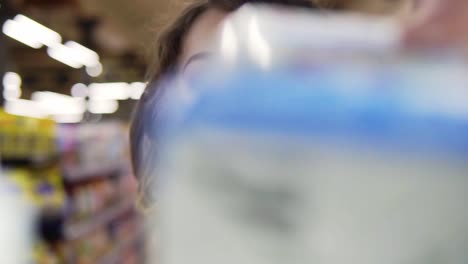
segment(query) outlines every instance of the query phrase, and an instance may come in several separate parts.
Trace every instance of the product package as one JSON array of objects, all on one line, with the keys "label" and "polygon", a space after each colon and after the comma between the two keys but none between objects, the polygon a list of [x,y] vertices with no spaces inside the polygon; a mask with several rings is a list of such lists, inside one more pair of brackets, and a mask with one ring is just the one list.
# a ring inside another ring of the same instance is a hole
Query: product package
[{"label": "product package", "polygon": [[[350,92],[344,85],[335,89],[305,86],[308,81],[294,76],[290,79],[284,75],[279,81],[276,74],[267,77],[243,76],[244,82],[237,83],[223,91],[203,96],[190,113],[175,137],[167,140],[167,147],[161,150],[166,158],[160,161],[159,175],[164,177],[159,183],[162,229],[161,245],[168,263],[256,263],[426,263],[433,260],[442,263],[462,263],[467,260],[468,234],[468,211],[464,203],[467,198],[468,112],[453,109],[452,114],[443,106],[445,98],[440,97],[439,104],[420,104],[420,100],[412,100],[405,90]],[[315,83],[332,82],[331,76],[322,75]],[[413,99],[424,98],[424,92],[420,94]]]},{"label": "product package", "polygon": [[[158,124],[158,155],[154,174],[157,180],[153,188],[158,214],[148,222],[159,227],[153,252],[158,252],[157,262],[166,264],[199,263],[295,264],[304,263],[336,264],[340,263],[379,264],[410,263],[466,263],[468,259],[468,210],[464,203],[468,197],[468,106],[466,65],[449,59],[441,60],[431,57],[401,57],[370,52],[365,60],[346,59],[321,61],[310,58],[302,60],[290,54],[280,59],[269,68],[248,60],[234,62],[222,75],[213,75],[214,67],[183,86],[178,81],[168,90],[166,118]],[[176,89],[191,89],[190,101],[181,98]],[[271,49],[272,56],[293,49],[286,45]],[[262,29],[263,16],[258,12],[256,23]],[[271,40],[266,42],[272,48],[281,40]]]}]

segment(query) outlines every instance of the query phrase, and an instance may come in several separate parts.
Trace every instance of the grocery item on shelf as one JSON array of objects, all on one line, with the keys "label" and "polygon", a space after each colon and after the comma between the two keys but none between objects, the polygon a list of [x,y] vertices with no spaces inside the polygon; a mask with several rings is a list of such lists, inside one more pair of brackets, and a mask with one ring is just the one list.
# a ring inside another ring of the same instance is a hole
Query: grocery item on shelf
[{"label": "grocery item on shelf", "polygon": [[53,168],[41,169],[32,169],[22,168],[4,169],[4,174],[15,183],[20,193],[32,203],[40,207],[50,206],[55,207],[62,207],[66,201],[66,196],[60,171],[58,167],[51,167]]},{"label": "grocery item on shelf", "polygon": [[77,181],[86,180],[90,177],[95,177],[104,176],[121,170],[123,166],[128,165],[125,159],[127,143],[125,130],[123,125],[112,121],[111,123],[85,124],[78,126],[63,126],[59,127],[59,132],[61,136],[59,140],[59,147],[63,155],[63,168],[67,180],[72,181]]},{"label": "grocery item on shelf", "polygon": [[[61,139],[59,144],[63,153],[63,168],[65,179],[65,184],[69,193],[69,199],[65,229],[65,240],[72,244],[67,251],[75,254],[66,258],[79,259],[79,263],[100,263],[109,259],[114,258],[112,263],[116,263],[115,258],[119,260],[124,248],[119,244],[133,237],[115,239],[113,225],[119,227],[122,218],[130,218],[137,222],[139,218],[134,208],[134,199],[136,192],[136,183],[130,169],[127,146],[125,127],[118,123],[107,123],[103,124],[87,124],[76,127],[70,126],[59,127],[59,131],[65,135]],[[134,251],[136,256],[142,256],[138,251]],[[90,246],[94,250],[87,250]]]},{"label": "grocery item on shelf", "polygon": [[57,127],[54,121],[46,119],[38,119],[27,117],[15,116],[0,110],[0,155],[2,158],[2,162],[15,162],[19,163],[36,162],[44,162],[54,158],[59,153],[56,145],[56,129]]},{"label": "grocery item on shelf", "polygon": [[135,245],[142,242],[142,234],[140,230],[141,225],[140,220],[134,217],[134,213],[128,207],[126,211],[121,211],[117,218],[107,219],[107,226],[103,224],[95,227],[92,232],[83,233],[80,239],[72,240],[68,245],[66,250],[68,253],[67,259],[80,259],[79,263],[120,263],[123,255],[130,251],[141,259],[141,248],[134,248]]},{"label": "grocery item on shelf", "polygon": [[78,220],[82,218],[92,217],[96,213],[118,202],[120,198],[119,190],[116,183],[111,180],[107,179],[99,179],[99,180],[81,185],[76,185],[70,187],[71,198],[74,202],[71,214],[73,216],[70,218]]},{"label": "grocery item on shelf", "polygon": [[[32,228],[27,231],[35,245],[30,247],[30,256],[37,264],[62,263],[121,263],[123,255],[132,254],[138,262],[142,255],[138,248],[131,248],[143,234],[137,230],[140,217],[134,208],[134,199],[136,191],[136,184],[130,170],[126,126],[116,122],[93,124],[59,125],[49,119],[38,119],[11,115],[0,111],[0,156],[1,160],[0,173],[11,182],[8,189],[31,204],[38,212],[35,216],[31,216],[31,222],[38,222],[37,234]],[[8,263],[24,263],[22,262],[4,262]]]}]

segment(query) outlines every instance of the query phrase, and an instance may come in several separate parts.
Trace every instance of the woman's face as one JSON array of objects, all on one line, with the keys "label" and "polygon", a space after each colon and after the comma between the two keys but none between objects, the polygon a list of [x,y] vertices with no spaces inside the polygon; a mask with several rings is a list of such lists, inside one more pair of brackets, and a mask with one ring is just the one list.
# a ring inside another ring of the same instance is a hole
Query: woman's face
[{"label": "woman's face", "polygon": [[182,52],[179,58],[178,65],[178,71],[181,73],[190,75],[191,73],[195,73],[206,60],[212,52],[210,49],[212,41],[215,36],[217,29],[220,24],[226,17],[227,13],[217,9],[210,8],[201,15],[196,20],[185,37],[182,47]]}]

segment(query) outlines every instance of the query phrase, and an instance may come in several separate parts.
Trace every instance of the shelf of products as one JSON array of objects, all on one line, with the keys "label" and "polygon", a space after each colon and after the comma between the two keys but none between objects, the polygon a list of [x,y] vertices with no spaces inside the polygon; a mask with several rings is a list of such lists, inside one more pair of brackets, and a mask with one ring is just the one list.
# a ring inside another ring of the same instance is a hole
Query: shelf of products
[{"label": "shelf of products", "polygon": [[142,238],[143,236],[142,232],[138,233],[135,233],[130,239],[126,239],[115,247],[113,247],[115,248],[103,257],[96,263],[101,264],[111,264],[118,263],[119,259],[121,259],[122,255],[122,253],[126,251],[127,250],[131,249],[132,246],[136,246],[140,243],[142,242]]},{"label": "shelf of products", "polygon": [[[123,263],[128,264],[137,263],[141,263],[142,236],[143,235],[140,230],[141,224],[140,220],[132,216],[135,212],[127,211],[126,213],[115,215],[115,219],[108,218],[109,222],[102,222],[102,225],[97,225],[93,227],[92,232],[84,232],[76,239],[69,241],[63,250],[68,263]],[[131,261],[123,260],[123,256],[130,254],[132,259]]]},{"label": "shelf of products", "polygon": [[33,163],[39,163],[42,161],[47,160],[58,155],[58,149],[56,140],[57,132],[57,126],[54,121],[46,119],[38,119],[16,116],[5,113],[0,108],[0,155],[2,158],[2,162],[27,161]]},{"label": "shelf of products", "polygon": [[65,231],[66,239],[71,240],[75,240],[85,236],[89,234],[112,221],[132,209],[134,204],[132,200],[128,200],[122,202],[103,211],[87,219],[73,224],[67,225]]},{"label": "shelf of products", "polygon": [[75,183],[88,180],[105,176],[115,173],[120,171],[119,164],[113,164],[111,165],[97,166],[82,168],[75,168],[64,171],[64,177],[67,182],[71,183]]},{"label": "shelf of products", "polygon": [[27,263],[75,263],[79,264],[96,263],[141,263],[142,245],[141,219],[134,207],[134,200],[137,190],[136,183],[130,169],[126,128],[123,124],[114,122],[94,124],[66,125],[59,125],[51,120],[29,118],[10,115],[0,110],[0,151],[1,163],[0,172],[14,183],[15,191],[19,193],[40,211],[39,234],[30,236],[37,237],[31,257],[35,260]]}]

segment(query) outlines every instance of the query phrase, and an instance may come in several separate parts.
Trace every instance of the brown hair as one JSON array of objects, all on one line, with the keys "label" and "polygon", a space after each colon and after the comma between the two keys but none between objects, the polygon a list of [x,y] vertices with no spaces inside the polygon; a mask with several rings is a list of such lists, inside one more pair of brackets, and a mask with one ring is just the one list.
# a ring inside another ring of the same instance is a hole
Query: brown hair
[{"label": "brown hair", "polygon": [[158,112],[154,110],[158,103],[160,92],[157,85],[163,75],[167,73],[175,70],[178,59],[181,53],[185,37],[196,19],[206,11],[211,8],[216,8],[226,12],[230,12],[234,11],[244,4],[249,3],[263,3],[306,8],[317,8],[316,4],[310,0],[198,0],[186,8],[182,12],[159,36],[157,42],[155,58],[147,76],[149,83],[140,101],[135,110],[133,120],[130,131],[130,138],[132,161],[135,175],[139,179],[140,195],[141,193],[140,201],[143,205],[148,204],[152,201],[152,197],[149,197],[150,193],[146,188],[152,188],[152,182],[154,178],[152,170],[154,158],[156,155],[156,141],[152,136],[154,133],[152,124],[157,118]]},{"label": "brown hair", "polygon": [[182,46],[184,42],[184,38],[191,27],[195,20],[209,8],[215,8],[229,13],[234,11],[244,4],[249,3],[263,3],[290,6],[308,8],[313,8],[317,6],[310,0],[198,0],[193,3],[184,9],[180,15],[162,31],[157,40],[156,47],[157,53],[149,70],[147,75],[147,79],[152,80],[158,80],[160,76],[173,68],[181,52]]}]

